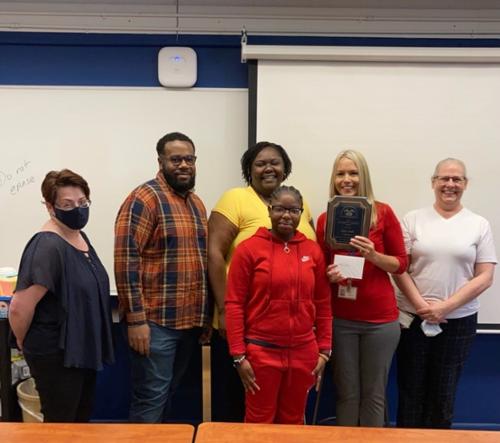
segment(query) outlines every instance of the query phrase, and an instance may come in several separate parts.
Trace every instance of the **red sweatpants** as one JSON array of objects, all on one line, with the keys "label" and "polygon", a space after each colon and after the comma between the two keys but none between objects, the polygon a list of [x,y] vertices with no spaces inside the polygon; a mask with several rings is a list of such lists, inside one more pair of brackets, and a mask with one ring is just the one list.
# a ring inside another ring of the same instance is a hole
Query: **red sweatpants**
[{"label": "red sweatpants", "polygon": [[310,388],[315,382],[315,377],[311,374],[318,361],[318,347],[315,341],[299,347],[288,349],[279,349],[264,347],[253,344],[247,344],[246,354],[255,374],[257,385],[261,388],[254,394],[246,392],[246,405],[245,422],[258,423],[304,424],[304,416],[307,397]]}]

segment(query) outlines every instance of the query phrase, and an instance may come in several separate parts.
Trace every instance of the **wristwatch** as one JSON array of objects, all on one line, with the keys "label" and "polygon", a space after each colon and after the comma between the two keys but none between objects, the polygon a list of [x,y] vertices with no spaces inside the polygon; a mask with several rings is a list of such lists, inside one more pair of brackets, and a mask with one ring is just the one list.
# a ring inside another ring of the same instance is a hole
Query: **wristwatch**
[{"label": "wristwatch", "polygon": [[237,358],[233,358],[233,367],[238,368],[246,358],[246,357],[247,356],[243,355]]}]

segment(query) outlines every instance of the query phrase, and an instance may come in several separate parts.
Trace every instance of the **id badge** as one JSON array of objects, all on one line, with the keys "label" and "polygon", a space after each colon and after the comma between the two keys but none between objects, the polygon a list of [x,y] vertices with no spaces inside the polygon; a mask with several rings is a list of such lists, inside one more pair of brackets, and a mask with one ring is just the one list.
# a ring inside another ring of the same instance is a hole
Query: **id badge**
[{"label": "id badge", "polygon": [[353,301],[357,299],[357,287],[356,287],[349,285],[343,286],[339,285],[338,288],[338,298],[353,300]]}]

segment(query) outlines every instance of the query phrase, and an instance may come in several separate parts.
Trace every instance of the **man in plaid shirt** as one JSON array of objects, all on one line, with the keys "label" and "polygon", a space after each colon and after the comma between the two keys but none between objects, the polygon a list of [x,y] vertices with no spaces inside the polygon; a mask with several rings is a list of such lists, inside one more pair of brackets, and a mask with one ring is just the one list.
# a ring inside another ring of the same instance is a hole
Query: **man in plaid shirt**
[{"label": "man in plaid shirt", "polygon": [[159,170],[155,178],[141,185],[132,191],[120,208],[115,225],[115,272],[120,310],[127,324],[128,341],[131,348],[132,394],[130,413],[130,421],[151,423],[162,422],[167,411],[170,397],[188,365],[190,355],[196,349],[204,327],[208,326],[207,251],[207,223],[205,207],[199,197],[193,193],[196,171],[195,145],[190,138],[180,133],[168,133],[157,142]]}]

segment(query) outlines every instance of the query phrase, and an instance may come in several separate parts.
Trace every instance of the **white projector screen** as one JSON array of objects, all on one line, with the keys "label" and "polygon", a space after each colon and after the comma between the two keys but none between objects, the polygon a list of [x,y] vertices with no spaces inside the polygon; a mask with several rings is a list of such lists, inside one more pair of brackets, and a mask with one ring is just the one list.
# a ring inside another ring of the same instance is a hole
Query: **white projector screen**
[{"label": "white projector screen", "polygon": [[[256,139],[274,141],[285,146],[293,162],[293,171],[289,181],[300,189],[311,206],[315,218],[325,210],[332,164],[337,152],[347,148],[359,149],[367,158],[377,199],[389,203],[401,218],[409,210],[433,204],[430,179],[436,163],[445,157],[458,157],[466,163],[470,180],[463,198],[464,205],[490,220],[497,243],[497,256],[500,243],[500,213],[497,193],[500,185],[500,64],[466,64],[282,61],[261,61],[257,65]],[[500,329],[500,276],[497,266],[495,284],[480,297],[481,305],[479,320],[483,328]]]}]

